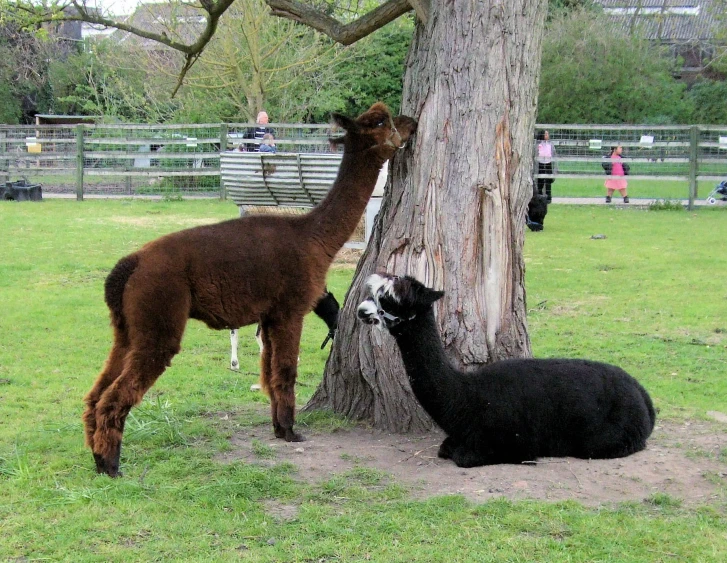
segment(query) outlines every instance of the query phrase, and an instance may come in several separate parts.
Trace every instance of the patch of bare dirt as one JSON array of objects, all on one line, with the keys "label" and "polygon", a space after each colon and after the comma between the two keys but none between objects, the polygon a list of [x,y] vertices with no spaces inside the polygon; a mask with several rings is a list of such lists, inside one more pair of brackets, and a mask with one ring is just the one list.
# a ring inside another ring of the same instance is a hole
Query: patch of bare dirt
[{"label": "patch of bare dirt", "polygon": [[[364,250],[344,247],[337,253],[334,259],[334,266],[345,267],[356,266]],[[364,240],[362,236],[360,240]]]},{"label": "patch of bare dirt", "polygon": [[[121,216],[111,217],[110,220],[117,223],[142,227],[148,227],[163,224],[175,225],[184,228],[216,223],[220,221],[219,218],[212,217],[202,218],[193,218],[180,215],[163,215],[149,212],[147,216],[137,217],[129,217]],[[95,222],[100,223],[108,219],[100,219]]]},{"label": "patch of bare dirt", "polygon": [[[723,505],[727,480],[727,425],[703,422],[661,422],[657,426],[645,450],[626,458],[610,460],[583,460],[572,458],[543,458],[534,465],[500,465],[464,469],[436,456],[443,434],[437,431],[421,435],[400,435],[383,433],[360,426],[330,433],[308,432],[306,442],[291,443],[275,440],[268,425],[251,428],[232,437],[233,451],[220,456],[223,461],[241,460],[261,465],[288,462],[296,466],[299,480],[314,484],[357,467],[373,468],[391,476],[392,481],[407,486],[415,499],[445,495],[460,494],[476,502],[498,497],[560,501],[570,499],[592,506],[630,501],[644,502],[660,492],[681,500],[684,505],[713,504]],[[261,459],[254,454],[252,444],[255,439],[275,449],[275,458]]]}]

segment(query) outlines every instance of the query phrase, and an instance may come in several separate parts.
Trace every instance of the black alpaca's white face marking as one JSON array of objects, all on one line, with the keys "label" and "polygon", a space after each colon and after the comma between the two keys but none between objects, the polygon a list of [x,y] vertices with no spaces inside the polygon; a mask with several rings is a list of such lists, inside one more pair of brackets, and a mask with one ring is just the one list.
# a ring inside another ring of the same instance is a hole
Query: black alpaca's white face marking
[{"label": "black alpaca's white face marking", "polygon": [[391,330],[396,327],[412,320],[422,313],[431,309],[432,305],[444,295],[443,291],[434,290],[425,286],[417,280],[409,276],[397,276],[389,274],[374,274],[368,278],[366,283],[370,296],[359,305],[357,312],[358,318],[366,323]]},{"label": "black alpaca's white face marking", "polygon": [[400,279],[396,276],[392,276],[373,274],[367,280],[366,284],[371,296],[364,300],[359,306],[357,310],[357,316],[364,323],[377,326],[380,329],[393,327],[400,323],[402,319],[389,311],[390,305],[399,303],[400,299],[397,294],[395,284]]},{"label": "black alpaca's white face marking", "polygon": [[390,276],[384,276],[377,274],[372,274],[367,280],[366,284],[372,297],[378,306],[380,303],[380,298],[383,296],[387,296],[397,302],[401,301],[396,293],[395,288],[395,281],[399,278]]},{"label": "black alpaca's white face marking", "polygon": [[368,298],[360,304],[357,310],[357,317],[366,324],[375,325],[380,329],[382,328],[381,321],[378,315],[378,309],[372,298]]}]

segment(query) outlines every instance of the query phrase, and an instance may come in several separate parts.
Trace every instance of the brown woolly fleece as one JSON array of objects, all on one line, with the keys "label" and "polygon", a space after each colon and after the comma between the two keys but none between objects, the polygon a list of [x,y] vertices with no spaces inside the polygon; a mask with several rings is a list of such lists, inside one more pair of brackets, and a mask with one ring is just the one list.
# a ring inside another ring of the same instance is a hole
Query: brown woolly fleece
[{"label": "brown woolly fleece", "polygon": [[214,329],[231,329],[259,322],[264,346],[261,361],[261,384],[270,397],[274,436],[293,442],[304,439],[293,430],[295,411],[294,389],[303,319],[324,292],[327,271],[335,255],[355,230],[374,188],[380,168],[415,131],[416,121],[403,115],[393,119],[385,105],[378,102],[355,120],[334,114],[335,122],[347,132],[333,142],[344,145],[344,152],[338,176],[326,198],[305,216],[247,216],[215,224],[183,230],[158,238],[118,262],[106,279],[105,294],[114,333],[113,345],[103,369],[85,399],[87,407],[83,415],[87,444],[92,450],[98,472],[118,476],[124,422],[131,408],[139,402],[179,351],[188,318],[198,319]]}]

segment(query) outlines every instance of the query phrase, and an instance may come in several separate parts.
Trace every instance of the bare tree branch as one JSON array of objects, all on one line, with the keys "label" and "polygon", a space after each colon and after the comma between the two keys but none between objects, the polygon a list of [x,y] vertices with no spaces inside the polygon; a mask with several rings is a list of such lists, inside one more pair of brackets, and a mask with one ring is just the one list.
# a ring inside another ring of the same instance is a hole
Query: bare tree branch
[{"label": "bare tree branch", "polygon": [[[86,0],[62,0],[50,8],[35,4],[30,0],[18,0],[14,5],[13,9],[33,16],[37,22],[60,21],[81,21],[127,32],[143,38],[155,41],[185,55],[185,62],[178,79],[172,98],[182,85],[185,77],[215,34],[220,18],[236,0],[197,0],[194,4],[190,2],[180,2],[184,5],[197,8],[205,13],[205,26],[194,43],[186,43],[169,36],[164,30],[160,33],[151,31],[108,17],[87,5]],[[421,19],[427,16],[430,0],[390,0],[348,24],[344,24],[320,11],[295,0],[265,0],[273,15],[301,23],[318,31],[343,45],[349,45],[365,37],[411,10],[414,4]],[[67,10],[71,6],[76,12]]]},{"label": "bare tree branch", "polygon": [[171,98],[174,98],[181,87],[188,72],[200,56],[202,52],[198,53],[189,54],[185,55],[185,63],[180,73],[175,87],[171,95]]},{"label": "bare tree branch", "polygon": [[[106,16],[87,5],[85,0],[69,0],[68,2],[46,9],[28,2],[18,2],[13,6],[14,10],[32,15],[40,22],[81,21],[116,29],[130,33],[140,37],[152,40],[186,54],[188,62],[191,56],[200,54],[215,34],[220,18],[235,0],[199,0],[199,7],[205,14],[205,27],[194,43],[188,44],[174,39],[164,32],[158,33],[146,30]],[[73,6],[75,13],[65,9]]]},{"label": "bare tree branch", "polygon": [[408,0],[390,0],[350,23],[344,24],[320,11],[294,0],[265,0],[270,8],[273,15],[292,20],[308,26],[330,37],[335,41],[344,45],[349,45],[363,38],[406,13],[413,8]]},{"label": "bare tree branch", "polygon": [[428,19],[431,7],[431,0],[409,0],[409,2],[414,9],[418,17],[425,25]]}]

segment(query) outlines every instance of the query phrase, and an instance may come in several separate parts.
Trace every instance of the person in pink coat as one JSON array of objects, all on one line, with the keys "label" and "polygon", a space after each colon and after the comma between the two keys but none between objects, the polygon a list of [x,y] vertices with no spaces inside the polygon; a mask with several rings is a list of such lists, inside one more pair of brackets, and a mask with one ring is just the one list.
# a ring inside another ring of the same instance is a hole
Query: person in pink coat
[{"label": "person in pink coat", "polygon": [[609,162],[603,163],[603,167],[607,174],[611,176],[619,176],[619,178],[610,178],[605,181],[605,185],[607,192],[606,199],[606,203],[611,203],[613,191],[619,191],[623,198],[623,203],[629,203],[629,198],[627,194],[627,181],[625,177],[629,172],[629,165],[623,162],[622,155],[623,149],[622,145],[612,146]]}]

